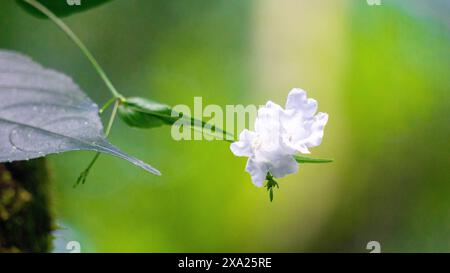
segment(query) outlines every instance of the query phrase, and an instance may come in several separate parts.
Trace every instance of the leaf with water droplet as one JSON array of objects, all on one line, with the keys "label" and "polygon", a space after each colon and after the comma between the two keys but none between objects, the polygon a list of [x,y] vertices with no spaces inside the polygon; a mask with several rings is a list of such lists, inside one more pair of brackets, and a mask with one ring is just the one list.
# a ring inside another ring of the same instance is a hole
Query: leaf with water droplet
[{"label": "leaf with water droplet", "polygon": [[26,56],[10,51],[0,50],[0,162],[5,162],[37,158],[50,154],[76,150],[90,150],[109,154],[126,160],[152,173],[160,175],[159,171],[144,162],[124,153],[107,141],[104,135],[101,121],[98,115],[98,106],[85,95],[72,79],[61,73],[43,67]]}]

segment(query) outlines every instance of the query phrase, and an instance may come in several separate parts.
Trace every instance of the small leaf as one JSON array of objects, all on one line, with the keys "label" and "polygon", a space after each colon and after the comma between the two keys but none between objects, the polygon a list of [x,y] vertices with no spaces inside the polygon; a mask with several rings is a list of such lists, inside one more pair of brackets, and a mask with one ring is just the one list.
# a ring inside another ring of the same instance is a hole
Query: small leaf
[{"label": "small leaf", "polygon": [[[69,16],[69,15],[87,10],[108,2],[113,0],[35,0],[43,5],[59,17]],[[43,18],[47,19],[48,17],[40,12],[30,5],[23,0],[16,0],[16,2],[28,12],[36,17]]]},{"label": "small leaf", "polygon": [[[125,123],[132,127],[141,128],[152,128],[164,125],[173,125],[177,120],[182,119],[188,121],[184,124],[189,124],[194,127],[203,128],[208,123],[173,111],[169,105],[164,104],[143,98],[137,97],[132,97],[127,99],[119,106],[119,115]],[[214,126],[211,126],[210,130],[219,134],[232,136],[231,134],[221,129]]]},{"label": "small leaf", "polygon": [[170,106],[152,101],[147,99],[136,97],[126,98],[126,101],[121,104],[119,108],[119,115],[125,123],[132,127],[143,128],[152,128],[160,126],[164,124],[171,125],[179,118],[171,116],[172,111]]},{"label": "small leaf", "polygon": [[122,152],[107,141],[104,135],[101,121],[98,115],[98,107],[79,88],[70,78],[61,73],[43,67],[26,56],[10,51],[0,50],[0,162],[23,160],[41,157],[51,154],[75,150],[90,150],[109,154],[126,160],[154,174],[161,174],[155,168],[137,159]]},{"label": "small leaf", "polygon": [[294,155],[295,160],[299,163],[329,163],[334,161],[331,159],[324,159],[312,158],[304,156]]}]

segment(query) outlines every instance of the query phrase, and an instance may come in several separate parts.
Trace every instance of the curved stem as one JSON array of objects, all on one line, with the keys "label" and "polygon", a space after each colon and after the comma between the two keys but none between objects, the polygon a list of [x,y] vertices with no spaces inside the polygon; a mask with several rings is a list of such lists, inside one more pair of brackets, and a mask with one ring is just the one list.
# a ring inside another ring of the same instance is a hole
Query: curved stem
[{"label": "curved stem", "polygon": [[35,0],[22,0],[44,14],[51,20],[72,40],[79,48],[91,63],[106,85],[113,95],[114,97],[118,98],[123,101],[125,100],[124,96],[123,96],[118,92],[109,79],[106,74],[97,61],[91,53],[83,43],[69,27],[51,11],[46,7],[37,1]]}]

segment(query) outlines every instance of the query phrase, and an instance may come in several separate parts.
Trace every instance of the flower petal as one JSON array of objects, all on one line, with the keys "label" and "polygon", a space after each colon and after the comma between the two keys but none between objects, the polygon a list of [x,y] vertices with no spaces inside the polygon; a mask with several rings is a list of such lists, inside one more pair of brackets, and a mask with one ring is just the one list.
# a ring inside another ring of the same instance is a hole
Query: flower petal
[{"label": "flower petal", "polygon": [[310,153],[307,146],[303,142],[310,136],[311,132],[309,129],[313,123],[313,119],[304,120],[301,112],[298,112],[291,109],[284,111],[280,118],[281,124],[283,128],[282,134],[282,138],[283,146],[287,147],[291,150],[287,150],[288,153],[293,154],[299,152],[306,154]]},{"label": "flower petal", "polygon": [[233,142],[230,146],[231,152],[237,156],[243,156],[250,157],[253,155],[252,146],[252,141],[257,133],[250,131],[246,129],[245,129],[240,133],[239,137],[239,141]]},{"label": "flower petal", "polygon": [[275,129],[279,129],[279,121],[280,115],[283,110],[282,107],[277,104],[270,101],[268,101],[265,106],[259,108],[257,117],[255,121],[255,132],[260,133],[265,133],[269,131],[271,131]]},{"label": "flower petal", "polygon": [[266,163],[259,161],[256,160],[252,158],[248,158],[250,159],[247,161],[246,170],[249,174],[250,173],[253,184],[258,187],[262,187],[264,182],[266,179],[267,173],[269,169]]},{"label": "flower petal", "polygon": [[304,119],[312,118],[316,112],[317,110],[317,101],[311,98],[307,98],[307,94],[304,90],[297,88],[293,88],[288,95],[286,105],[286,109],[289,110],[293,109],[302,113]]},{"label": "flower petal", "polygon": [[308,148],[302,140],[297,141],[293,140],[287,135],[285,135],[287,134],[283,135],[283,142],[285,149],[286,152],[290,154],[294,154],[297,152],[299,152],[303,154],[310,154],[310,152]]},{"label": "flower petal", "polygon": [[267,146],[274,147],[279,147],[279,141],[281,129],[280,120],[280,116],[283,110],[282,107],[275,103],[268,101],[265,106],[261,107],[258,111],[258,115],[255,121],[255,131],[259,136],[265,147],[271,149]]},{"label": "flower petal", "polygon": [[280,178],[285,176],[289,174],[296,173],[298,170],[298,164],[292,156],[287,156],[282,159],[278,161],[272,166],[271,166],[269,170],[274,177],[276,178]]},{"label": "flower petal", "polygon": [[327,123],[328,119],[328,114],[320,112],[315,116],[314,117],[310,130],[311,134],[310,135],[304,142],[304,144],[308,147],[313,147],[317,146],[321,144],[324,133],[324,128]]}]

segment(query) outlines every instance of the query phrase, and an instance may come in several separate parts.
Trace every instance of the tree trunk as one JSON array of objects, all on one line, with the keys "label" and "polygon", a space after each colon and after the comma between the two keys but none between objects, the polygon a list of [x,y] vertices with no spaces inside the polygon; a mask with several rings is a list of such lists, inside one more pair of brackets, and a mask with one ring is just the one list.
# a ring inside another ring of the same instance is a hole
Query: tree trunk
[{"label": "tree trunk", "polygon": [[49,206],[50,195],[48,169],[47,171],[45,159],[38,159],[36,160],[15,162],[4,164],[0,164],[0,252],[47,252],[51,250],[51,233],[53,228],[52,215]]}]

